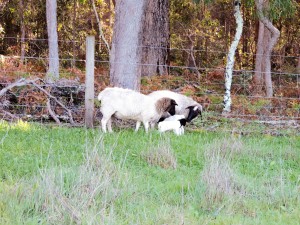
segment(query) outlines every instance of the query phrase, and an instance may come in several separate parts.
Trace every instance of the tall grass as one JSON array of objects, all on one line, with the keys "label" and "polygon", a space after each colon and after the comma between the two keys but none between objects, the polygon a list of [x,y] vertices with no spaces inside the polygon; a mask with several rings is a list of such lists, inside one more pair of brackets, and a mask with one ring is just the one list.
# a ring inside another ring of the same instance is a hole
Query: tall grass
[{"label": "tall grass", "polygon": [[10,214],[9,219],[2,218],[1,224],[27,224],[32,223],[36,224],[40,223],[53,224],[117,224],[114,209],[114,204],[117,198],[122,194],[123,190],[127,185],[126,174],[122,169],[123,162],[117,165],[113,162],[112,149],[108,151],[104,149],[103,137],[99,137],[94,143],[86,146],[83,163],[77,166],[67,167],[61,165],[55,166],[55,162],[48,161],[47,165],[44,169],[40,169],[38,174],[29,179],[21,179],[18,183],[7,188],[5,195],[1,191],[1,201],[8,206],[7,213]]},{"label": "tall grass", "polygon": [[12,124],[0,124],[0,224],[207,224],[297,224],[300,220],[300,199],[299,195],[300,179],[300,141],[298,137],[244,136],[237,137],[226,134],[200,131],[194,132],[187,131],[185,135],[178,137],[171,133],[161,136],[156,130],[147,134],[142,131],[136,133],[131,130],[123,129],[112,134],[103,134],[97,129],[46,127],[26,123]]},{"label": "tall grass", "polygon": [[177,161],[176,157],[173,152],[170,142],[170,140],[160,140],[160,142],[156,145],[152,143],[149,145],[147,151],[141,153],[142,158],[146,160],[149,165],[154,166],[159,166],[162,168],[167,169],[171,168],[172,169],[176,169],[177,165]]}]

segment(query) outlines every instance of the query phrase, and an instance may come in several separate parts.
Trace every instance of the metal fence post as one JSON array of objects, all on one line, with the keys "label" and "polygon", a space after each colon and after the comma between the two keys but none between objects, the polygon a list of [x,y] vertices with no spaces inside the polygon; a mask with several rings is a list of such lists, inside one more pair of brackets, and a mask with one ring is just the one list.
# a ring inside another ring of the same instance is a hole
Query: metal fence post
[{"label": "metal fence post", "polygon": [[89,128],[93,128],[94,107],[94,80],[95,50],[95,37],[93,36],[88,36],[86,39],[86,68],[85,89],[85,126]]}]

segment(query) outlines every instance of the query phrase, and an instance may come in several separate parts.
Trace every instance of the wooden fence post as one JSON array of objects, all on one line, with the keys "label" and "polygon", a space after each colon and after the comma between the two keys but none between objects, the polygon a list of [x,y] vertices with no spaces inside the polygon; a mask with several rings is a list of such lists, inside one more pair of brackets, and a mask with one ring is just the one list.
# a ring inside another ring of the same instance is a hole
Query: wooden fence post
[{"label": "wooden fence post", "polygon": [[88,36],[86,39],[86,68],[85,89],[85,126],[89,128],[93,127],[94,107],[94,69],[95,61],[94,63],[95,53],[95,37],[93,36]]}]

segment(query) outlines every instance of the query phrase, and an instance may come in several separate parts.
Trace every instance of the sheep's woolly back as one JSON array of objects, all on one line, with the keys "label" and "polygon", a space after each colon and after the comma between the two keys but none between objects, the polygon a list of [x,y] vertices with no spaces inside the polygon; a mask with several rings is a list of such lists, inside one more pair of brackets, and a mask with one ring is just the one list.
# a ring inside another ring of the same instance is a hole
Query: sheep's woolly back
[{"label": "sheep's woolly back", "polygon": [[191,98],[184,95],[167,90],[158,90],[160,91],[155,91],[149,94],[148,96],[150,96],[155,99],[158,99],[164,97],[170,98],[175,100],[178,105],[177,107],[176,105],[176,114],[184,114],[186,117],[187,115],[188,111],[186,108],[190,106],[196,106],[198,107],[200,111],[202,111],[202,107],[199,103],[195,101]]},{"label": "sheep's woolly back", "polygon": [[167,98],[163,97],[165,98],[162,98],[158,99],[155,105],[157,112],[162,115],[164,112],[168,112],[170,109],[172,105],[176,105],[177,104],[173,99]]},{"label": "sheep's woolly back", "polygon": [[[163,98],[155,99],[151,97],[132,90],[114,87],[115,88],[107,88],[102,91],[98,96],[98,100],[101,101],[101,105],[100,110],[103,116],[101,121],[103,130],[105,130],[106,123],[110,123],[110,117],[114,116],[120,119],[129,119],[144,123],[144,125],[150,122],[157,122],[164,112],[165,112],[172,108],[175,112],[175,106],[176,102],[169,98]],[[136,130],[139,128],[137,126]],[[145,127],[146,131],[148,129]]]}]

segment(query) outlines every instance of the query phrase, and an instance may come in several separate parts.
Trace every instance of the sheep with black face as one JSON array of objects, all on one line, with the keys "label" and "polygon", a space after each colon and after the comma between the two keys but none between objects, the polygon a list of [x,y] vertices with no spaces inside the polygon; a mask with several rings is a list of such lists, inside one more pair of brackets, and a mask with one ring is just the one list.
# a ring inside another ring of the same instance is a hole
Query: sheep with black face
[{"label": "sheep with black face", "polygon": [[101,105],[100,110],[103,116],[101,123],[103,132],[107,132],[106,127],[107,126],[109,132],[112,132],[111,121],[111,117],[114,116],[120,119],[128,119],[137,121],[135,132],[139,129],[141,122],[143,122],[146,132],[148,132],[149,122],[156,123],[159,119],[164,113],[168,113],[175,114],[175,105],[177,105],[176,101],[172,99],[167,97],[163,97],[155,99],[148,96],[132,90],[115,87],[112,88],[105,88],[98,96],[98,100],[101,101]]},{"label": "sheep with black face", "polygon": [[[202,119],[202,113],[203,109],[202,106],[191,98],[184,95],[167,90],[158,90],[160,91],[155,91],[149,94],[148,96],[153,97],[151,98],[158,99],[164,97],[170,98],[175,100],[178,105],[175,108],[175,114],[182,115],[184,115],[188,123],[189,122],[190,122],[199,115],[200,115]],[[165,118],[169,116],[167,113],[162,116],[165,117]]]}]

